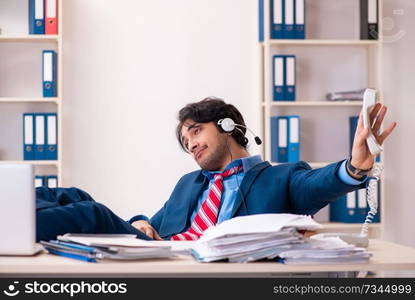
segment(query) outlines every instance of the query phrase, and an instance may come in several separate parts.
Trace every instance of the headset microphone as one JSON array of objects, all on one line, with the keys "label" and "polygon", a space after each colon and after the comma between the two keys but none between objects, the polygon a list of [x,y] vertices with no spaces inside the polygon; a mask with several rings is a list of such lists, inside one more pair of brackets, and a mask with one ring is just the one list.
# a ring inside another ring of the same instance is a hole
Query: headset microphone
[{"label": "headset microphone", "polygon": [[218,120],[217,125],[221,127],[225,132],[231,132],[236,129],[237,130],[241,132],[243,134],[242,130],[239,128],[237,127],[240,127],[248,129],[254,137],[254,139],[257,145],[261,145],[262,144],[262,140],[257,136],[255,135],[253,131],[246,126],[240,124],[236,124],[231,118],[226,118]]}]

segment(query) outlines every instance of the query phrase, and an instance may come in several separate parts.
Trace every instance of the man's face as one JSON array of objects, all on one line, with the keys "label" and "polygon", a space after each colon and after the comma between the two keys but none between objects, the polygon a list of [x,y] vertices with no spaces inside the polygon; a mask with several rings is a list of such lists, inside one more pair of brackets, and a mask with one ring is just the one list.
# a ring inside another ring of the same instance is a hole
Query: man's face
[{"label": "man's face", "polygon": [[202,123],[197,123],[190,119],[185,121],[181,130],[182,138],[182,142],[185,147],[193,157],[199,166],[204,170],[213,171],[221,170],[225,165],[227,157],[229,153],[227,142],[227,135],[219,132],[218,128],[214,122]]}]

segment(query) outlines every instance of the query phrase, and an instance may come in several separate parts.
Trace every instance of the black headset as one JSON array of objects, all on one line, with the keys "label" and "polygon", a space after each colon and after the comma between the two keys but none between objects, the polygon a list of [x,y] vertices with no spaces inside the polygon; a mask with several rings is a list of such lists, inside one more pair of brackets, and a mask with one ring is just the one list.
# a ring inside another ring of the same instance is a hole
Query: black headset
[{"label": "black headset", "polygon": [[[254,139],[257,145],[261,145],[262,141],[259,137],[254,134],[252,130],[245,126],[240,124],[236,124],[231,118],[224,118],[217,121],[217,123],[218,127],[223,131],[229,133],[233,132],[235,130],[239,131],[244,137],[245,135],[244,132],[238,127],[241,127],[249,130],[254,137]],[[247,145],[248,141],[248,140],[245,136],[245,142]]]}]

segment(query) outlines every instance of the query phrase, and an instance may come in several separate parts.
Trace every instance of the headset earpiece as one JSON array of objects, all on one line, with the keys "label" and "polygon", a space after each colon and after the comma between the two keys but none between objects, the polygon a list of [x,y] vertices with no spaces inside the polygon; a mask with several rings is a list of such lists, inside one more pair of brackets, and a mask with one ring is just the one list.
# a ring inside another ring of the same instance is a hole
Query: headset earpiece
[{"label": "headset earpiece", "polygon": [[245,137],[245,133],[239,128],[238,127],[246,128],[247,129],[254,135],[254,139],[257,145],[259,145],[262,143],[261,139],[252,132],[249,128],[244,125],[237,124],[230,118],[225,118],[217,121],[217,125],[222,132],[231,133],[236,129],[237,130],[244,136],[244,144],[247,145],[249,140]]},{"label": "headset earpiece", "polygon": [[228,133],[232,132],[235,128],[235,122],[230,118],[226,118],[218,120],[217,124],[224,132],[228,132]]}]

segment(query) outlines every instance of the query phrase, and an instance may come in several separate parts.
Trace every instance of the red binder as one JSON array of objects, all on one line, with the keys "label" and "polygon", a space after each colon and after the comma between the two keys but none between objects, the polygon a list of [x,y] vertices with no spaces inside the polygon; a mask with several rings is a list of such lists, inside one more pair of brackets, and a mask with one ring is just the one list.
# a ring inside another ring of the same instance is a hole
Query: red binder
[{"label": "red binder", "polygon": [[58,34],[58,0],[45,0],[45,34],[54,34],[52,35]]}]

